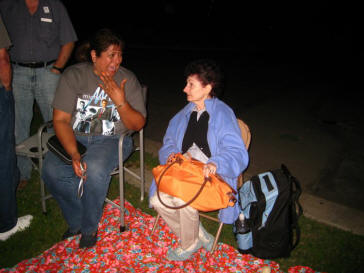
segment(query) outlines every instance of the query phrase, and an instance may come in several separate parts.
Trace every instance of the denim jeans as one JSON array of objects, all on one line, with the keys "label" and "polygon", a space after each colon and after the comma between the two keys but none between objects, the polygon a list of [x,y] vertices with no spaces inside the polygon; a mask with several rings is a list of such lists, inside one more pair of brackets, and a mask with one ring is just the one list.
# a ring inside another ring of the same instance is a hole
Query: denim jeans
[{"label": "denim jeans", "polygon": [[[30,130],[30,126],[33,116],[33,105],[35,99],[39,106],[44,122],[52,120],[53,110],[51,106],[57,86],[60,76],[51,72],[51,65],[43,68],[30,68],[17,65],[13,65],[13,89],[15,104],[15,140],[17,145],[29,137]],[[18,167],[20,171],[21,179],[28,179],[30,178],[32,166],[30,160],[26,157],[18,156]]]},{"label": "denim jeans", "polygon": [[15,226],[17,222],[17,213],[16,190],[18,182],[18,171],[16,165],[15,143],[14,132],[14,100],[12,91],[7,91],[2,87],[0,85],[0,141],[1,145],[0,160],[0,232],[6,232]]},{"label": "denim jeans", "polygon": [[[87,147],[87,151],[82,161],[87,163],[86,179],[84,186],[83,196],[80,200],[77,195],[80,178],[76,176],[71,165],[67,165],[52,152],[46,154],[42,172],[42,177],[47,188],[56,200],[61,208],[62,212],[71,232],[75,232],[81,230],[82,234],[89,235],[96,231],[103,211],[103,204],[107,194],[109,185],[111,178],[110,174],[118,165],[118,146],[119,136],[77,136],[77,140]],[[133,142],[132,137],[128,136],[124,138],[123,147],[123,161],[131,154],[133,147]]]}]

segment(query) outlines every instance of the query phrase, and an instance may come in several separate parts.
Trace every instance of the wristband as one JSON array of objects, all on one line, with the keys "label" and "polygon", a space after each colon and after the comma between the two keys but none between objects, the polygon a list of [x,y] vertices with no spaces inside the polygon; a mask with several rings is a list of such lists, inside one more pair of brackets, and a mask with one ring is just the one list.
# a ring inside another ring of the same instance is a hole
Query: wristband
[{"label": "wristband", "polygon": [[61,73],[62,73],[64,69],[63,68],[59,68],[59,67],[53,65],[52,68],[59,71]]}]

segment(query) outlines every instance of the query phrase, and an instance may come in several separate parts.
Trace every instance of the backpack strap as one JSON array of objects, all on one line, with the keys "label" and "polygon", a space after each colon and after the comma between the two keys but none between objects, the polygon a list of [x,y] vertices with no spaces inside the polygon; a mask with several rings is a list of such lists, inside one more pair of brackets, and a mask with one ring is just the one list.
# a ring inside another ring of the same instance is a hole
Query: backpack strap
[{"label": "backpack strap", "polygon": [[258,176],[253,176],[251,179],[251,184],[253,188],[257,201],[251,203],[249,214],[249,218],[247,220],[246,218],[246,223],[249,228],[257,230],[258,229],[262,226],[263,216],[266,206],[266,199],[264,193],[263,193],[260,185],[260,181]]},{"label": "backpack strap", "polygon": [[292,244],[292,250],[297,246],[300,240],[300,233],[301,235],[300,228],[298,222],[299,217],[303,214],[303,210],[301,205],[299,202],[299,198],[302,192],[302,190],[300,182],[293,176],[292,176],[287,167],[283,164],[281,166],[283,173],[287,176],[290,183],[291,197],[291,201],[290,199],[291,205],[291,211],[292,229],[294,229],[296,234],[295,239],[295,240]]}]

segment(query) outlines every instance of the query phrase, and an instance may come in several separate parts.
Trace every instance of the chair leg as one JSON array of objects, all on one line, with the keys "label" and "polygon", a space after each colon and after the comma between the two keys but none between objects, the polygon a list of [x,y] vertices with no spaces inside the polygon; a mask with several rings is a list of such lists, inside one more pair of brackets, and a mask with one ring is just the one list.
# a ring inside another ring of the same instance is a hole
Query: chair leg
[{"label": "chair leg", "polygon": [[144,162],[144,136],[143,129],[141,129],[139,133],[139,137],[140,161],[140,171],[141,189],[141,201],[145,200],[144,199],[145,189],[145,181]]},{"label": "chair leg", "polygon": [[41,191],[41,202],[43,214],[46,214],[47,213],[46,204],[45,188],[43,180],[40,177]]},{"label": "chair leg", "polygon": [[125,214],[124,194],[124,170],[123,155],[122,150],[123,152],[123,140],[125,135],[121,135],[119,139],[119,145],[118,150],[119,148],[119,190],[120,210],[120,232],[124,232],[126,230],[125,223],[125,218],[124,220]]},{"label": "chair leg", "polygon": [[223,222],[220,222],[217,233],[216,234],[215,238],[211,252],[211,253],[215,253],[214,252],[216,249],[219,238],[220,235],[222,230],[223,224]]},{"label": "chair leg", "polygon": [[38,130],[38,134],[37,132],[38,138],[37,137],[38,143],[37,142],[38,153],[38,169],[40,178],[41,194],[41,202],[43,214],[46,214],[47,210],[46,209],[46,199],[45,186],[43,181],[41,177],[42,173],[43,161],[43,149],[42,145],[43,131],[45,127],[46,127],[48,123],[45,124],[43,124]]},{"label": "chair leg", "polygon": [[158,214],[155,220],[151,234],[152,236],[157,226],[158,222],[160,218],[160,215]]}]

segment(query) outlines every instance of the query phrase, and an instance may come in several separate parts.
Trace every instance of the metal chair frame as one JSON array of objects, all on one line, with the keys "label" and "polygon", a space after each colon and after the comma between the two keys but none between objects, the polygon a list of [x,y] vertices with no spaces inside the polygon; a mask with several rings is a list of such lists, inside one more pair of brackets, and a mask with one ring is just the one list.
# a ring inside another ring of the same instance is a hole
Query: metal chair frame
[{"label": "metal chair frame", "polygon": [[[125,219],[125,208],[124,201],[125,203],[124,192],[124,181],[125,175],[124,171],[128,173],[140,181],[141,185],[140,189],[141,201],[145,200],[144,199],[145,191],[145,183],[144,160],[144,135],[142,128],[139,132],[139,146],[133,151],[139,151],[140,161],[140,173],[139,175],[131,170],[124,166],[123,157],[123,140],[126,134],[121,135],[119,139],[119,165],[118,169],[113,171],[110,175],[115,175],[119,174],[119,205],[106,197],[105,201],[120,210],[120,231],[122,232],[126,230]],[[124,170],[121,173],[120,170]]]},{"label": "metal chair frame", "polygon": [[[23,156],[28,157],[31,161],[34,168],[40,174],[42,169],[44,155],[48,152],[48,148],[46,144],[49,138],[55,134],[47,131],[47,130],[53,126],[52,121],[48,121],[40,126],[36,134],[31,136],[21,143],[16,146],[16,154],[19,156]],[[51,197],[51,195],[45,195],[45,188],[44,183],[42,180],[40,175],[40,186],[41,200],[42,209],[43,213],[46,213],[46,205],[45,201]],[[31,159],[36,159],[36,162]]]},{"label": "metal chair frame", "polygon": [[[110,174],[111,176],[119,174],[119,205],[106,197],[105,201],[120,210],[120,231],[122,232],[126,230],[125,219],[125,211],[124,184],[125,178],[124,171],[131,175],[135,178],[139,180],[141,184],[140,187],[140,200],[143,201],[145,193],[145,181],[144,146],[144,130],[143,128],[137,132],[135,132],[139,134],[139,147],[136,147],[133,152],[139,151],[139,155],[140,173],[138,174],[124,166],[123,157],[123,143],[124,137],[128,134],[122,134],[119,139],[119,146],[118,150],[119,154],[119,167]],[[146,106],[147,99],[147,86],[142,84],[142,91],[143,99]]]}]

